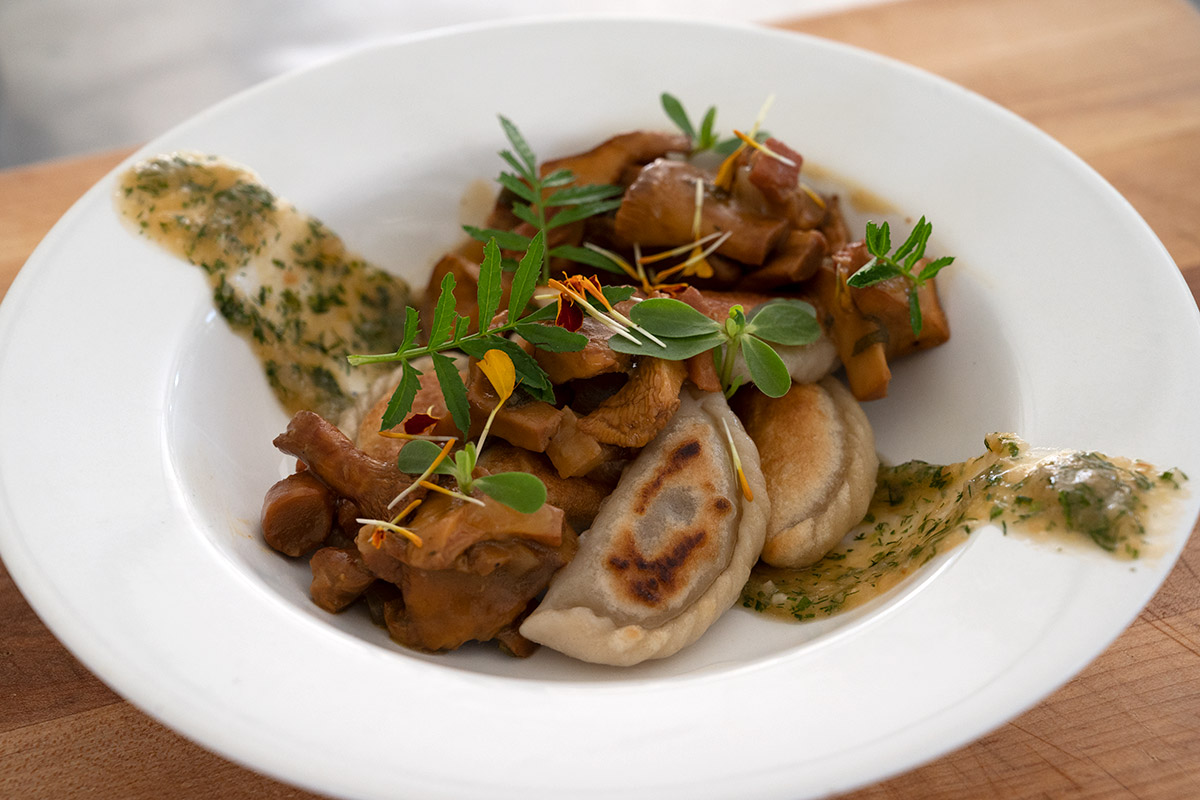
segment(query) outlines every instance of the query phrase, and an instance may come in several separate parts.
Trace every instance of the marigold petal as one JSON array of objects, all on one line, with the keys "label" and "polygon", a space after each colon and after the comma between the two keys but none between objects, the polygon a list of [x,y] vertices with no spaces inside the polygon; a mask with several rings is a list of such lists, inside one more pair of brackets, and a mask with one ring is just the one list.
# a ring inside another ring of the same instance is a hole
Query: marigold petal
[{"label": "marigold petal", "polygon": [[487,351],[478,363],[479,369],[483,372],[498,394],[501,403],[508,399],[514,391],[516,382],[515,368],[510,357],[501,350],[493,348]]}]

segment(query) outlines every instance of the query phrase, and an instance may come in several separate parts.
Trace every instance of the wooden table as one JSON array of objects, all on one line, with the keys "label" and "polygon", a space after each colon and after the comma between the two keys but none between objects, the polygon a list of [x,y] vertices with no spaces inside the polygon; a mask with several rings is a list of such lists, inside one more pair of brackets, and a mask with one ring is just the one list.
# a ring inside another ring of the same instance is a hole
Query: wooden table
[{"label": "wooden table", "polygon": [[[909,0],[897,4],[784,23],[780,26],[848,42],[908,61],[975,89],[1039,125],[1093,165],[1131,201],[1167,246],[1195,295],[1200,295],[1200,14],[1184,0]],[[905,798],[1198,798],[1200,790],[1200,537],[1194,537],[1164,587],[1126,633],[1081,675],[1033,709],[968,747],[902,776],[851,794],[855,800]],[[311,798],[315,796],[264,778],[198,748],[129,706],[80,665],[39,622],[0,565],[0,798]],[[125,154],[109,153],[0,172],[0,292],[5,291],[34,245],[74,200]]]}]

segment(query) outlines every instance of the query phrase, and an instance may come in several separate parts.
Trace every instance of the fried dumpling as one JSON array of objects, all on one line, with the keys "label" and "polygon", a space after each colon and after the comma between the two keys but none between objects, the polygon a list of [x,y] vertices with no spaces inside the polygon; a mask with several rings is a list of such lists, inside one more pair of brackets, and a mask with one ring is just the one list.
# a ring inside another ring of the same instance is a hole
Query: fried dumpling
[{"label": "fried dumpling", "polygon": [[864,517],[874,492],[878,465],[872,428],[861,406],[837,379],[829,376],[818,383],[794,385],[786,395],[774,399],[752,390],[741,391],[733,402],[759,452],[761,465],[772,501],[770,518],[762,559],[773,566],[797,568],[815,563],[839,542],[846,533]]},{"label": "fried dumpling", "polygon": [[[641,451],[602,506],[592,527],[581,537],[578,555],[554,577],[543,601],[519,628],[525,637],[584,661],[623,666],[672,655],[698,638],[721,614],[734,604],[763,545],[770,508],[757,451],[721,393],[703,393],[689,387],[682,390],[680,407],[666,428]],[[728,427],[753,499],[748,501],[741,491],[726,433]]]}]

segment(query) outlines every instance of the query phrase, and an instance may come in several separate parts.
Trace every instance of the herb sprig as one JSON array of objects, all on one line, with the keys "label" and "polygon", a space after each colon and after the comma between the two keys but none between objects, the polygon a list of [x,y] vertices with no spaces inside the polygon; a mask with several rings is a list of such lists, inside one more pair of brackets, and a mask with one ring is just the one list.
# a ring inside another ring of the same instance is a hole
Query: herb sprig
[{"label": "herb sprig", "polygon": [[816,341],[821,333],[813,307],[804,301],[779,299],[759,305],[748,317],[741,305],[734,305],[723,323],[717,322],[685,303],[671,298],[651,298],[638,303],[629,313],[633,322],[661,339],[663,346],[650,342],[639,344],[614,336],[608,342],[614,351],[637,355],[651,356],[671,360],[682,360],[712,350],[718,365],[718,375],[727,398],[743,384],[741,378],[733,375],[733,370],[738,354],[742,354],[753,382],[766,395],[777,398],[786,393],[791,385],[791,376],[782,359],[769,343],[784,345],[805,345]]},{"label": "herb sprig", "polygon": [[454,294],[456,283],[452,273],[443,277],[431,324],[428,344],[414,347],[418,330],[418,312],[412,307],[407,308],[402,343],[394,353],[348,356],[352,365],[398,362],[402,365],[401,379],[383,415],[381,430],[387,430],[401,423],[411,410],[422,373],[412,365],[412,360],[427,355],[432,357],[434,369],[456,427],[465,434],[471,424],[464,383],[446,350],[459,350],[480,359],[490,350],[499,349],[510,358],[525,390],[537,399],[554,402],[554,391],[549,378],[533,358],[518,345],[501,335],[513,331],[544,349],[559,352],[578,351],[587,344],[587,336],[550,325],[538,324],[554,318],[555,306],[549,305],[522,316],[535,291],[544,250],[543,233],[533,237],[513,276],[506,319],[498,324],[491,324],[501,305],[501,248],[493,238],[486,244],[477,289],[479,332],[467,334],[470,319],[457,313]]},{"label": "herb sprig", "polygon": [[[514,171],[501,173],[496,180],[518,198],[511,204],[514,215],[531,226],[547,242],[551,230],[574,222],[578,222],[618,208],[624,191],[623,187],[606,184],[574,185],[576,177],[570,169],[558,169],[542,177],[535,153],[514,123],[500,115],[501,126],[512,148],[501,151],[500,156]],[[550,278],[550,257],[561,257],[611,272],[621,272],[606,257],[586,248],[563,245],[542,251],[540,279],[543,284]],[[464,230],[473,238],[486,242],[494,238],[503,249],[518,252],[528,252],[534,238],[516,232],[465,225]]]},{"label": "herb sprig", "polygon": [[[660,97],[662,107],[667,116],[691,142],[692,147],[691,154],[694,155],[711,150],[722,156],[728,156],[743,144],[737,135],[722,139],[714,130],[717,110],[715,105],[709,106],[697,125],[693,125],[681,101],[672,94],[664,92]],[[766,131],[756,132],[754,139],[761,142],[770,136]]]},{"label": "herb sprig", "polygon": [[928,240],[932,231],[932,225],[922,216],[906,240],[889,255],[891,244],[889,224],[885,221],[880,227],[869,221],[866,225],[865,244],[872,258],[846,281],[849,286],[857,288],[868,287],[892,278],[901,277],[908,282],[907,290],[910,323],[914,336],[919,336],[924,325],[917,291],[954,261],[954,257],[940,257],[925,264],[918,273],[914,274],[913,270],[924,255]]}]

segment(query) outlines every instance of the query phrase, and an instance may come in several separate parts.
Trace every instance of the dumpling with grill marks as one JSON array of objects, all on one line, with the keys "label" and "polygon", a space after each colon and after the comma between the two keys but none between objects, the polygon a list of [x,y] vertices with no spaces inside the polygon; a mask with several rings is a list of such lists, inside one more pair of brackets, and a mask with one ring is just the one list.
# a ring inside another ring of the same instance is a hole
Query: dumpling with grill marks
[{"label": "dumpling with grill marks", "polygon": [[[578,659],[621,667],[672,655],[695,640],[735,602],[763,546],[770,505],[756,449],[721,393],[704,393],[687,386],[682,392],[680,407],[666,427],[639,454],[601,507],[592,527],[581,537],[578,555],[554,577],[542,602],[520,627],[521,635]],[[730,448],[731,437],[753,499],[742,493]]]}]

